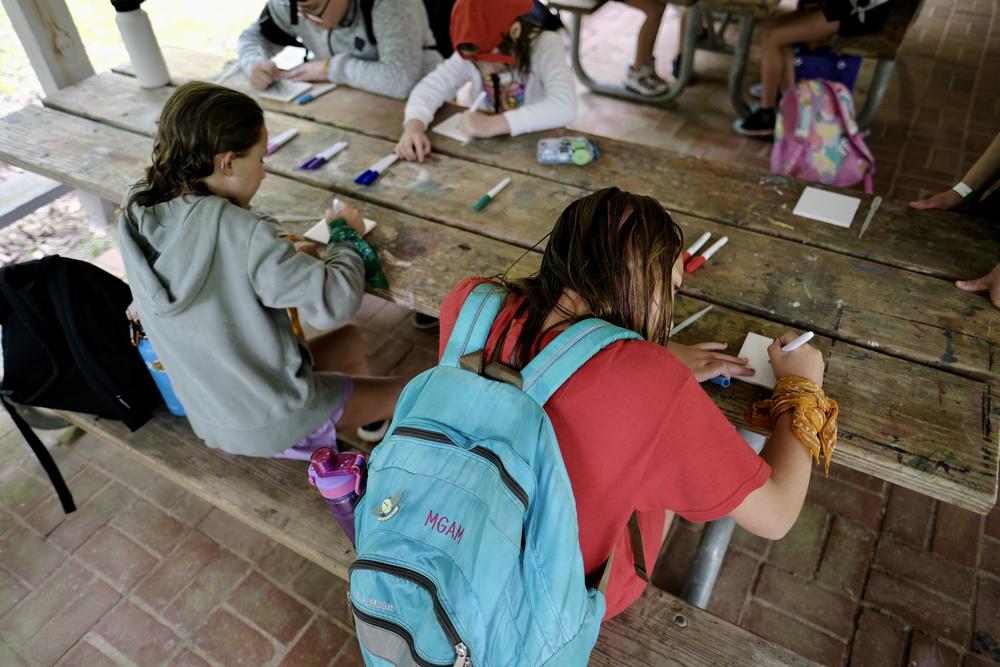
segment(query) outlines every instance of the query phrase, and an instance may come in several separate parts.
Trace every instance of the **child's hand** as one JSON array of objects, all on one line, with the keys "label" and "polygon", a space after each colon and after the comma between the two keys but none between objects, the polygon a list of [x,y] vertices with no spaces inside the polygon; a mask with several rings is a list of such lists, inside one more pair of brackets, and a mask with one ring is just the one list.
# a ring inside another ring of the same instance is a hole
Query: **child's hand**
[{"label": "child's hand", "polygon": [[431,144],[422,122],[418,120],[411,120],[406,123],[403,133],[396,146],[396,154],[406,160],[412,161],[415,160],[422,162],[426,156],[430,154],[431,150]]},{"label": "child's hand", "polygon": [[779,379],[787,376],[797,376],[807,378],[822,387],[825,365],[821,351],[809,344],[805,344],[790,352],[782,352],[780,348],[795,339],[798,334],[791,332],[787,332],[769,346],[768,351],[775,377]]},{"label": "child's hand", "polygon": [[921,200],[909,202],[910,207],[917,209],[932,209],[951,210],[959,207],[965,201],[962,196],[950,189]]},{"label": "child's hand", "polygon": [[358,210],[345,204],[341,204],[339,212],[335,215],[332,209],[327,209],[325,216],[326,222],[330,223],[336,218],[341,218],[345,220],[350,228],[355,230],[358,234],[363,236],[365,231],[365,227],[362,215]]},{"label": "child's hand", "polygon": [[694,375],[698,382],[703,382],[720,375],[727,377],[740,376],[751,376],[755,374],[754,370],[747,367],[748,361],[743,358],[731,356],[718,351],[727,348],[727,343],[719,342],[708,342],[700,343],[690,346],[669,341],[667,347]]},{"label": "child's hand", "polygon": [[510,127],[505,117],[501,114],[494,115],[477,112],[466,111],[461,114],[459,125],[460,130],[467,136],[473,138],[486,138],[510,133]]},{"label": "child's hand", "polygon": [[250,80],[252,87],[258,90],[265,90],[270,87],[273,83],[281,78],[281,71],[273,61],[269,60],[261,60],[253,66],[250,76]]},{"label": "child's hand", "polygon": [[293,81],[318,82],[324,82],[328,81],[327,70],[327,60],[323,59],[314,59],[303,63],[289,70],[286,75],[286,78]]}]

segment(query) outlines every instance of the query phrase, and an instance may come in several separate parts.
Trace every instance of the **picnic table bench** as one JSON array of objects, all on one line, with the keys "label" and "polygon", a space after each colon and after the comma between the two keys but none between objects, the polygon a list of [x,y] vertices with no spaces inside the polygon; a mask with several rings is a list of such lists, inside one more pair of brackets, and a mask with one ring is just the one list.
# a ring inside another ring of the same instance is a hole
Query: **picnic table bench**
[{"label": "picnic table bench", "polygon": [[[955,235],[963,230],[980,237],[982,258],[968,257],[970,273],[996,255],[998,244],[985,223],[943,214],[920,217],[897,202],[886,202],[864,240],[871,244],[861,247],[852,232],[791,216],[789,204],[771,212],[788,236],[778,238],[713,213],[721,222],[688,215],[676,216],[690,234],[708,229],[731,237],[730,249],[688,280],[676,311],[681,319],[704,299],[718,307],[699,325],[713,337],[738,344],[747,330],[772,335],[790,326],[814,328],[828,347],[827,387],[842,405],[840,461],[845,465],[975,511],[986,512],[995,504],[997,479],[995,414],[990,389],[997,370],[992,362],[994,309],[980,296],[961,293],[935,275],[957,273],[945,251],[969,246]],[[314,212],[326,205],[324,191],[333,190],[424,222],[399,233],[389,224],[376,229],[374,240],[386,252],[392,298],[432,315],[453,281],[442,268],[456,266],[455,277],[503,272],[523,250],[541,239],[564,205],[587,190],[580,179],[591,179],[591,186],[615,183],[636,190],[662,176],[682,181],[674,190],[697,212],[696,193],[710,210],[726,190],[686,192],[683,181],[708,183],[716,172],[735,184],[741,174],[730,165],[679,158],[668,151],[633,147],[648,168],[645,181],[635,187],[618,166],[631,162],[630,145],[619,142],[586,169],[543,170],[540,176],[518,155],[521,138],[511,140],[507,170],[500,167],[498,141],[479,141],[454,153],[458,143],[436,138],[441,153],[426,164],[398,163],[370,189],[352,184],[355,174],[391,149],[389,140],[331,126],[326,120],[342,117],[341,95],[354,105],[358,92],[341,88],[306,106],[286,105],[288,113],[267,112],[271,133],[295,125],[303,134],[269,159],[268,169],[289,178],[266,178],[257,204],[281,215]],[[45,102],[71,114],[25,110],[6,119],[3,158],[75,185],[75,176],[112,186],[117,194],[142,172],[159,108],[170,90],[141,90],[129,76],[106,73],[52,95]],[[708,388],[725,413],[741,425],[748,405],[765,391],[736,382],[726,391]],[[916,238],[940,245],[940,256],[925,255],[919,271],[890,264],[907,264],[890,236],[875,236],[879,229],[893,229],[905,248]],[[302,172],[295,168],[315,151],[347,135],[352,147],[320,172]],[[471,214],[471,203],[507,173],[515,182],[483,215]],[[744,171],[744,209],[772,193],[759,175]],[[435,248],[433,238],[464,231],[456,261],[444,252],[415,255],[416,249]],[[782,198],[790,203],[802,185],[782,178]],[[313,196],[277,196],[272,190],[299,190],[309,184]],[[514,271],[531,272],[538,255],[530,252]],[[381,109],[394,104],[399,115],[402,103],[375,97]],[[473,161],[472,147],[482,147],[485,162]],[[857,259],[858,248],[875,255],[878,261]],[[691,329],[680,341],[708,337]],[[495,268],[479,258],[506,257]],[[397,260],[410,264],[405,270],[392,264]],[[811,246],[813,230],[822,240]]]},{"label": "picnic table bench", "polygon": [[[306,482],[303,462],[237,457],[204,446],[185,420],[161,411],[137,432],[131,433],[122,423],[73,412],[61,412],[69,422],[98,437],[303,556],[346,580],[354,549],[332,519],[324,502]],[[639,601],[624,614],[604,626],[591,663],[597,665],[738,665],[749,659],[760,665],[813,664],[738,627],[651,586]],[[496,272],[512,264],[520,249],[386,209],[367,205],[365,212],[379,219],[378,240],[385,262],[394,285],[408,279],[421,280],[427,292],[387,291],[381,295],[437,313],[437,305],[457,278],[486,270]],[[57,142],[83,137],[82,143],[62,147],[80,151],[79,168],[70,173],[67,162],[40,160],[35,168],[54,175],[57,168],[65,181],[105,197],[121,196],[152,145],[147,138],[39,109],[25,109],[26,115],[40,113],[38,126],[62,127],[68,134],[51,137]],[[282,211],[295,219],[327,198],[327,192],[275,176],[265,180],[259,199],[266,210]],[[535,252],[524,260],[524,273],[536,269],[540,258]],[[436,282],[432,260],[449,267]],[[301,233],[311,222],[288,223],[289,230]],[[23,127],[19,122],[16,137],[24,140]],[[350,204],[361,205],[357,200],[345,198]]]},{"label": "picnic table bench", "polygon": [[[604,155],[585,169],[547,167],[534,163],[534,136],[460,144],[434,135],[436,154],[427,164],[398,163],[369,189],[352,184],[355,174],[390,151],[401,124],[401,103],[343,88],[302,107],[264,103],[270,133],[295,126],[301,136],[267,160],[269,173],[254,203],[262,211],[297,220],[285,226],[300,234],[335,193],[381,223],[371,236],[382,255],[391,287],[380,295],[432,315],[454,282],[469,275],[529,274],[539,266],[538,243],[565,205],[590,189],[613,184],[660,197],[690,235],[706,230],[731,236],[731,249],[689,279],[676,305],[677,320],[712,302],[714,310],[678,339],[682,342],[712,338],[738,343],[749,330],[773,337],[790,326],[814,329],[827,363],[825,386],[841,403],[841,441],[834,461],[983,514],[997,502],[997,409],[992,404],[994,316],[988,301],[955,291],[943,278],[961,275],[990,260],[970,252],[961,232],[980,241],[980,252],[994,258],[999,244],[983,223],[940,214],[917,216],[898,202],[886,202],[862,244],[851,232],[790,216],[802,184],[599,137]],[[46,97],[47,109],[30,106],[0,120],[0,159],[117,202],[147,163],[159,110],[172,89],[143,90],[124,72],[96,76]],[[119,424],[81,415],[67,415],[73,422],[136,455],[167,476],[343,577],[351,549],[333,526],[322,500],[303,483],[302,464],[234,457],[203,447],[184,420],[163,414],[132,435]],[[660,664],[669,655],[686,664],[791,662],[798,658],[660,592],[648,591],[640,604],[606,627],[594,659],[601,664]],[[728,390],[707,387],[723,412],[741,426],[750,404],[767,391],[736,382]],[[167,50],[174,79],[214,77],[223,62]],[[316,151],[344,137],[351,148],[317,173],[295,168]],[[471,203],[506,174],[515,182],[482,216],[471,213]],[[661,627],[678,613],[689,621],[684,629]],[[963,265],[948,256],[950,249],[965,256]],[[698,627],[713,638],[686,631]],[[649,626],[641,614],[660,620]],[[929,244],[939,252],[917,252]]]}]

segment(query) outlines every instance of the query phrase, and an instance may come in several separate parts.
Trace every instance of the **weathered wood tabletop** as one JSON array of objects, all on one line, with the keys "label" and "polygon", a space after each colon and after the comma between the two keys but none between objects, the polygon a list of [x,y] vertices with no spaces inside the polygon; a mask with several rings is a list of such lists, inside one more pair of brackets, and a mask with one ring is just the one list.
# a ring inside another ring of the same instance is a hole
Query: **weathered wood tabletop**
[{"label": "weathered wood tabletop", "polygon": [[[586,168],[542,166],[534,162],[536,136],[473,142],[465,146],[432,133],[436,154],[425,164],[397,163],[370,188],[355,185],[352,178],[391,149],[402,122],[402,103],[342,87],[303,107],[262,101],[270,133],[297,126],[301,135],[267,160],[270,175],[254,203],[264,211],[284,216],[311,216],[324,208],[332,190],[355,201],[380,223],[372,239],[383,253],[391,287],[385,296],[432,314],[457,278],[501,273],[544,236],[564,206],[592,188],[614,185],[659,197],[691,238],[704,231],[730,236],[728,248],[687,280],[677,304],[677,321],[709,301],[717,308],[679,337],[681,341],[724,340],[737,349],[748,330],[773,336],[790,327],[815,330],[827,360],[826,389],[841,402],[840,443],[834,461],[983,514],[995,505],[997,490],[997,411],[990,395],[998,371],[992,360],[1000,316],[985,299],[957,291],[945,278],[974,275],[991,267],[1000,244],[985,222],[942,213],[920,214],[895,201],[886,201],[862,241],[855,236],[868,203],[863,203],[851,231],[791,216],[791,210],[804,184],[656,149],[598,137],[603,156]],[[26,108],[1,121],[0,158],[117,201],[146,165],[160,108],[172,89],[141,90],[125,70],[98,75],[46,98],[47,110]],[[213,79],[224,65],[223,60],[167,49],[173,80]],[[705,387],[728,416],[741,425],[749,405],[767,392],[736,381],[728,390]],[[351,147],[317,172],[303,172],[296,167],[318,151],[343,137]],[[470,209],[479,196],[508,174],[514,181],[483,213]],[[530,251],[515,267],[520,275],[537,268],[539,253]],[[240,88],[239,73],[224,83]]]}]

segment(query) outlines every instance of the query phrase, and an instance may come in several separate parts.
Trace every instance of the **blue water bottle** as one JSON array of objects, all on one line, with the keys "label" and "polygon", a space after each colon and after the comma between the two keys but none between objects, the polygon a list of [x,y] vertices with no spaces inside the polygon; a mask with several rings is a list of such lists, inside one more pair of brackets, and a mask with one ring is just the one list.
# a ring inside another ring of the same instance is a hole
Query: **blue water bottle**
[{"label": "blue water bottle", "polygon": [[174,392],[168,376],[149,340],[142,330],[141,325],[136,321],[132,321],[132,339],[164,400],[169,411],[176,416],[187,416],[184,409]]}]

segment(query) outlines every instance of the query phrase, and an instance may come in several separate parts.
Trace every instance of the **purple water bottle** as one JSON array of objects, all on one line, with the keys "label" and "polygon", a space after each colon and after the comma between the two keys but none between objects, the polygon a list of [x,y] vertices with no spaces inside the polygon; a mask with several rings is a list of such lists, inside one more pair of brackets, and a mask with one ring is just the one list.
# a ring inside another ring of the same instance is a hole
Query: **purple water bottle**
[{"label": "purple water bottle", "polygon": [[366,480],[365,474],[366,460],[364,455],[353,453],[334,453],[329,447],[321,447],[312,454],[308,471],[309,482],[318,489],[335,517],[353,545],[355,541],[354,510],[358,500],[364,492]]}]

